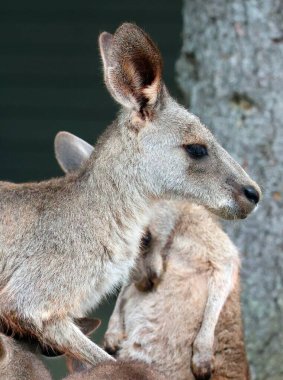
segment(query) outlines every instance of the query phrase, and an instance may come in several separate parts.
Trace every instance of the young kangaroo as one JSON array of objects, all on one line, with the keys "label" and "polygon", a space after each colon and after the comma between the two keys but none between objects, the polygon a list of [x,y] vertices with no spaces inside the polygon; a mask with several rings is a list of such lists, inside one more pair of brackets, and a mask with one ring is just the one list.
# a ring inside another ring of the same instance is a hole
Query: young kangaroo
[{"label": "young kangaroo", "polygon": [[[212,376],[213,380],[247,380],[249,376],[248,365],[245,352],[240,309],[238,269],[239,265],[238,252],[228,237],[206,210],[199,206],[183,202],[163,201],[154,206],[154,215],[148,230],[147,246],[144,252],[144,259],[140,260],[132,283],[123,287],[118,299],[105,336],[105,347],[108,352],[114,353],[123,360],[143,360],[148,363],[152,363],[167,376],[179,380],[208,379]],[[230,266],[233,270],[229,271]]]},{"label": "young kangaroo", "polygon": [[51,376],[42,363],[39,358],[26,347],[22,344],[17,343],[10,337],[0,334],[0,376],[1,380],[51,380]]},{"label": "young kangaroo", "polygon": [[[202,207],[179,202],[163,202],[158,203],[154,208],[155,212],[150,224],[147,235],[143,240],[143,253],[134,276],[133,285],[123,287],[105,337],[106,348],[111,352],[118,352],[124,359],[128,358],[146,359],[158,365],[161,370],[170,368],[168,375],[173,375],[179,379],[193,379],[189,359],[192,354],[191,350],[201,325],[204,330],[203,320],[206,320],[208,333],[214,333],[218,312],[214,309],[214,323],[207,324],[210,311],[204,309],[210,307],[205,303],[208,298],[213,302],[213,277],[225,262],[234,261],[238,267],[238,254],[234,246],[215,221]],[[221,312],[216,328],[214,346],[212,336],[210,342],[204,340],[212,360],[214,352],[214,380],[248,380],[249,372],[245,349],[241,314],[239,277],[237,276],[222,287],[231,287],[231,292]],[[88,158],[93,148],[85,142],[72,134],[61,132],[55,138],[55,153],[61,168],[66,172],[78,170]],[[183,356],[167,355],[163,342],[174,351],[174,345],[179,344]],[[198,368],[195,363],[193,370],[197,378],[205,374],[210,375],[210,362],[208,367]],[[175,310],[182,310],[182,320],[172,330],[172,322]],[[143,329],[150,320],[154,320],[148,333]],[[147,340],[146,353],[139,341]],[[218,302],[225,302],[226,294],[221,300],[221,294],[217,293]],[[163,314],[162,319],[155,322],[155,316]],[[151,334],[156,330],[156,339],[145,334]],[[139,293],[153,289],[153,293]],[[158,291],[154,291],[162,279]],[[187,283],[180,287],[182,280]],[[190,330],[186,330],[190,322]]]},{"label": "young kangaroo", "polygon": [[[112,96],[123,106],[116,120],[99,139],[95,151],[82,169],[71,175],[39,183],[23,184],[0,183],[0,316],[2,323],[19,332],[33,334],[44,343],[92,365],[112,358],[86,337],[75,324],[75,319],[83,317],[87,311],[96,306],[103,296],[125,281],[138,256],[141,237],[150,217],[153,202],[161,197],[168,196],[194,200],[227,219],[244,218],[254,209],[260,198],[260,189],[218,143],[200,121],[171,98],[162,80],[162,65],[159,51],[147,35],[135,25],[125,23],[117,29],[114,35],[105,32],[100,35],[99,42],[104,68],[105,83]],[[232,277],[232,268],[229,268],[227,278]]]},{"label": "young kangaroo", "polygon": [[119,361],[115,362],[111,361],[112,362],[105,362],[100,364],[94,368],[73,374],[66,377],[65,380],[111,380],[115,379],[120,380],[166,380],[166,378],[152,367],[146,363],[138,362],[129,362]]}]

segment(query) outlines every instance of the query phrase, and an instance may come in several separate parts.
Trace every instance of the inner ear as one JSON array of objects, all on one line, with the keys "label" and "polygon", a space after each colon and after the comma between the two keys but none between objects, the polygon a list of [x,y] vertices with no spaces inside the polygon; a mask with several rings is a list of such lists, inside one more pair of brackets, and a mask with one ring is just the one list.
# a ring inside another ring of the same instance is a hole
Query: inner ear
[{"label": "inner ear", "polygon": [[84,163],[88,160],[94,149],[90,144],[76,136],[70,133],[66,132],[60,132],[56,135],[54,145],[56,158],[60,166],[65,173],[70,172],[77,170],[84,165]]},{"label": "inner ear", "polygon": [[158,49],[148,35],[134,24],[123,23],[116,31],[113,37],[107,33],[102,33],[99,39],[100,49],[103,61],[105,82],[113,97],[121,104],[126,107],[142,113],[146,108],[154,106],[156,103],[162,87],[162,60]]}]

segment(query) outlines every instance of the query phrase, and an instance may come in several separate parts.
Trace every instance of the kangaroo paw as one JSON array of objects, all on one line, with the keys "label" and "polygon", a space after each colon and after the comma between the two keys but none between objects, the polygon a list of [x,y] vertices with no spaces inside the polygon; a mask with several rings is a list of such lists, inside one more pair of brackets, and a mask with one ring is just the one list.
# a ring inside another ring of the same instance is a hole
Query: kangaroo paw
[{"label": "kangaroo paw", "polygon": [[204,355],[200,353],[194,353],[192,360],[192,371],[196,379],[197,380],[208,380],[211,378],[213,371],[213,361],[211,355]]},{"label": "kangaroo paw", "polygon": [[104,348],[107,353],[113,356],[117,355],[118,352],[121,346],[122,341],[125,339],[125,335],[121,332],[110,332],[105,334],[103,345]]}]

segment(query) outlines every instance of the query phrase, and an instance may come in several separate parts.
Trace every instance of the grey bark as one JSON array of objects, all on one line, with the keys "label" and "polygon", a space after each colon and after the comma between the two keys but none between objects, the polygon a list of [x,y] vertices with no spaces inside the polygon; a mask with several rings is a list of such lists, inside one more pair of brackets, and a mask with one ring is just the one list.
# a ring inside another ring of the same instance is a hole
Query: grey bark
[{"label": "grey bark", "polygon": [[264,198],[256,213],[251,216],[245,221],[225,224],[226,229],[242,252],[242,278],[245,330],[247,346],[253,378],[257,380],[283,380],[283,374],[283,190],[283,13],[283,0],[219,0],[213,1],[197,0],[184,0],[183,19],[183,46],[180,58],[177,64],[178,81],[188,107],[203,120],[216,135],[225,148],[235,157],[260,184],[264,192]]}]

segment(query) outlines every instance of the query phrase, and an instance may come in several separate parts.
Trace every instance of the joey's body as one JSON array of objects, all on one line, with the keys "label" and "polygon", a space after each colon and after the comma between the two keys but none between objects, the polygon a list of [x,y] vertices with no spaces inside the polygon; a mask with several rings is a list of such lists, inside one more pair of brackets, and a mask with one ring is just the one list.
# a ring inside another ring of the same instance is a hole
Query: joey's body
[{"label": "joey's body", "polygon": [[252,211],[260,199],[260,189],[218,143],[197,117],[191,114],[171,98],[162,80],[162,62],[158,49],[146,34],[135,25],[125,23],[112,35],[105,32],[100,35],[99,44],[104,66],[104,77],[109,92],[123,107],[116,121],[101,137],[94,152],[84,166],[76,173],[63,178],[41,183],[17,185],[2,183],[0,187],[0,320],[12,328],[31,333],[48,345],[94,365],[112,358],[87,338],[74,323],[74,319],[83,317],[90,308],[95,307],[101,298],[126,279],[138,256],[140,239],[150,217],[153,201],[165,196],[193,199],[226,218],[244,218]]},{"label": "joey's body", "polygon": [[[191,380],[195,378],[192,371],[193,353],[195,342],[203,324],[211,288],[216,285],[212,290],[220,300],[222,296],[220,287],[230,287],[223,300],[224,306],[216,327],[214,339],[212,364],[214,368],[213,380],[225,379],[242,380],[248,379],[248,366],[244,346],[239,295],[239,283],[238,274],[239,260],[237,250],[215,220],[203,207],[183,202],[159,202],[154,209],[154,215],[149,226],[152,240],[145,257],[137,269],[135,281],[123,288],[119,296],[117,306],[111,318],[105,338],[106,347],[111,351],[117,351],[117,356],[122,359],[142,360],[153,364],[168,377],[178,380]],[[210,357],[209,349],[211,333],[214,337],[214,323],[208,323],[202,337],[203,351]],[[217,283],[219,275],[227,270],[227,263],[233,263],[234,269],[232,274],[234,278],[227,277],[225,284]],[[206,369],[203,362],[198,369],[202,373],[195,373],[197,378],[209,378],[210,370],[204,375]],[[152,277],[157,284],[153,290],[141,291],[143,286],[147,285]]]}]

